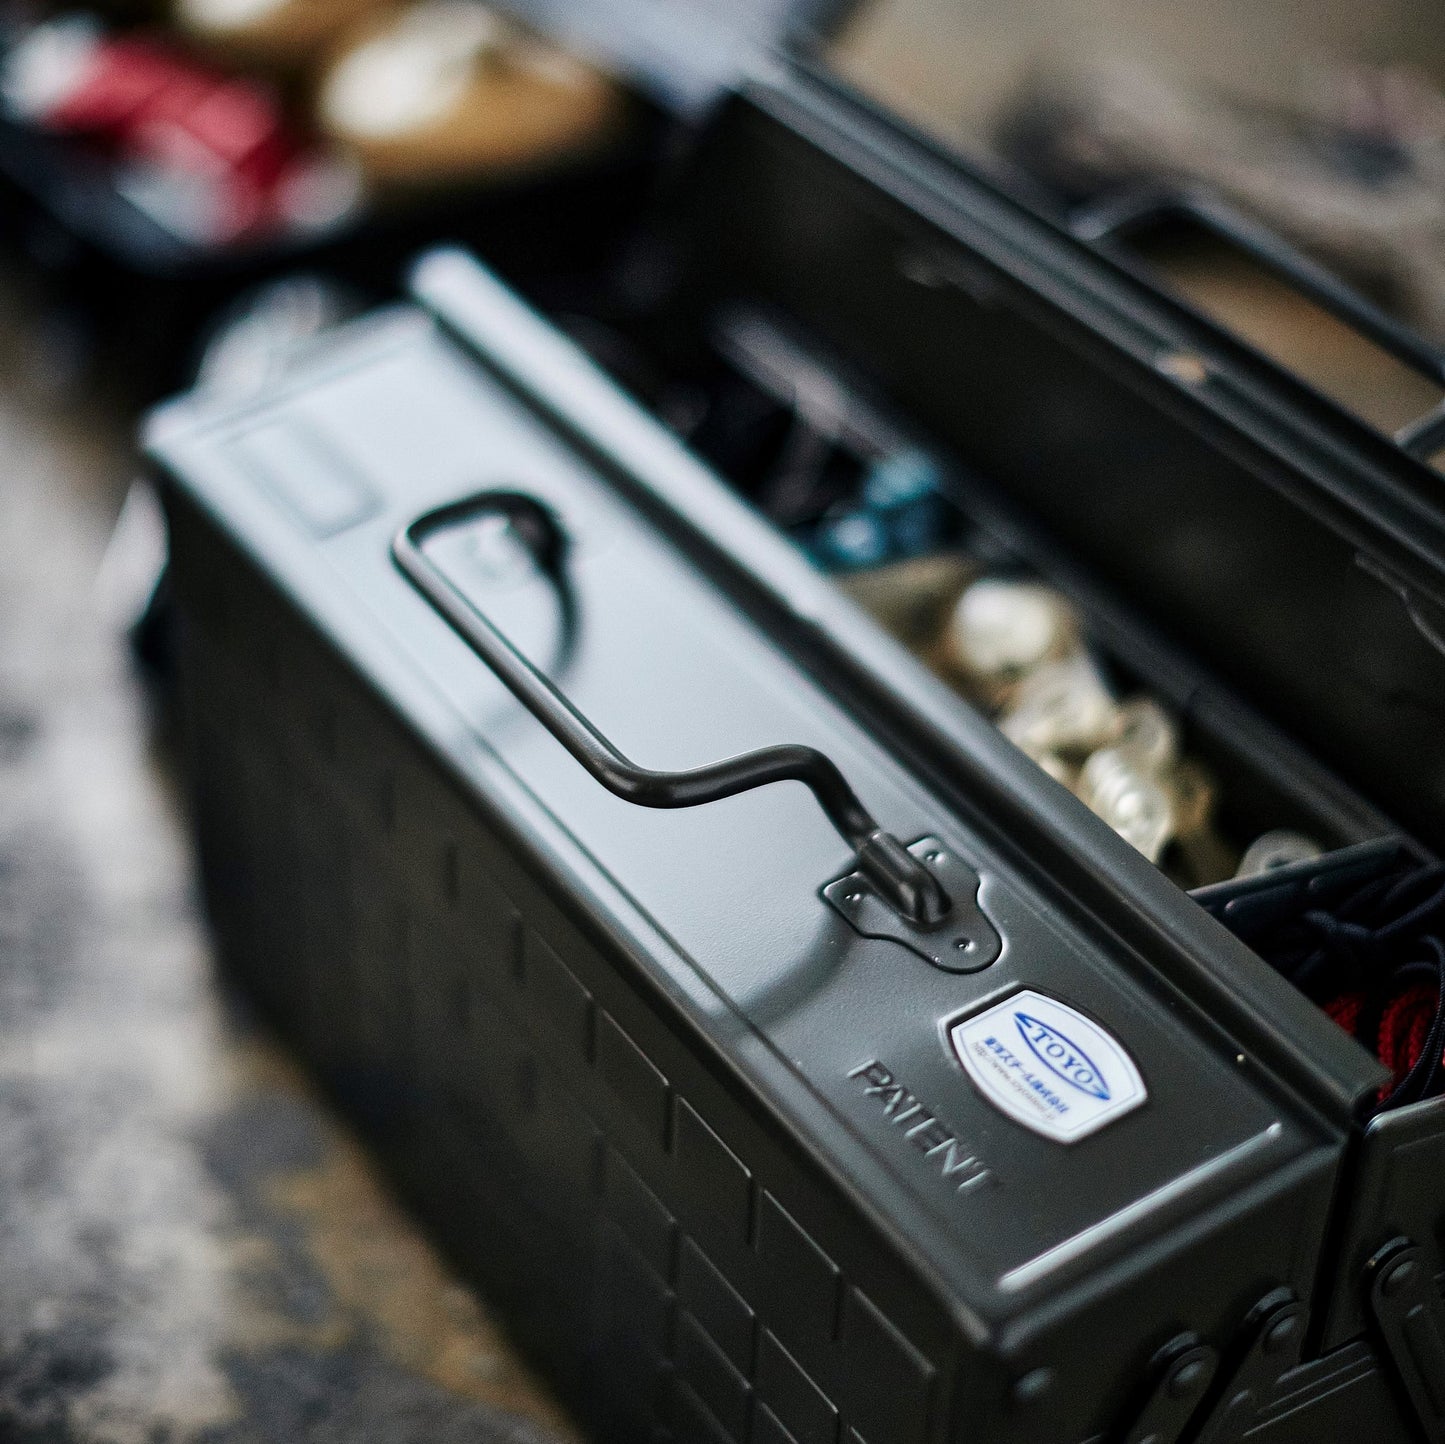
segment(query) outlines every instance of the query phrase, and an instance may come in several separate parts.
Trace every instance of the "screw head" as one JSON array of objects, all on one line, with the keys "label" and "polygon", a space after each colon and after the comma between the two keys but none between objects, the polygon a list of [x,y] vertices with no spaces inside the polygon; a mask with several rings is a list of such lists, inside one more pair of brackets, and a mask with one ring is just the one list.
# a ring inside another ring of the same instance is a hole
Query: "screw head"
[{"label": "screw head", "polygon": [[1046,1367],[1041,1367],[1024,1374],[1015,1382],[1012,1392],[1015,1403],[1027,1404],[1035,1402],[1050,1390],[1054,1382],[1054,1372]]},{"label": "screw head", "polygon": [[1201,1389],[1207,1380],[1207,1371],[1204,1361],[1197,1359],[1193,1359],[1183,1363],[1172,1373],[1167,1386],[1167,1393],[1174,1398],[1185,1398]]},{"label": "screw head", "polygon": [[1401,1261],[1388,1271],[1381,1285],[1383,1293],[1388,1297],[1395,1297],[1412,1284],[1418,1268],[1414,1259],[1407,1259]]}]

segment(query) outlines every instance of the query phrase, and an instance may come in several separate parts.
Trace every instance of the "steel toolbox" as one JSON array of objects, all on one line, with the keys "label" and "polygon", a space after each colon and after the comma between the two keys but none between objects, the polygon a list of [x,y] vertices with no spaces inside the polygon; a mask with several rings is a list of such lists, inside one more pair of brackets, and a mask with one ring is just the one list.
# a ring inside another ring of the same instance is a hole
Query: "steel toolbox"
[{"label": "steel toolbox", "polygon": [[1170,700],[1252,824],[1306,826],[1330,848],[1320,860],[1189,895],[1019,751],[557,332],[460,253],[435,253],[415,273],[415,303],[352,325],[262,399],[184,399],[155,414],[146,443],[166,492],[182,631],[181,668],[207,897],[227,962],[378,1141],[403,1185],[600,1438],[848,1443],[1380,1439],[1445,1438],[1445,1317],[1435,1280],[1445,1208],[1445,1103],[1381,1104],[1389,1072],[1269,960],[1263,937],[1294,909],[1326,917],[1353,888],[1427,866],[1445,817],[1439,477],[1001,193],[806,75],[759,81],[719,122],[675,229],[684,278],[658,324],[674,340],[756,305],[869,413],[928,440],[951,516],[1071,592],[1114,662]]}]

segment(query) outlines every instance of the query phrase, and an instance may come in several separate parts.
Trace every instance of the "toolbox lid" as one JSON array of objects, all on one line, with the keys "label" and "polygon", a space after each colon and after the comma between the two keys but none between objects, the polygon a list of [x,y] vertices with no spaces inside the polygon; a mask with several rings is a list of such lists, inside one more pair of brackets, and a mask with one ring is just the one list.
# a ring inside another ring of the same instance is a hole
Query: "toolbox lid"
[{"label": "toolbox lid", "polygon": [[[708,295],[770,302],[824,343],[885,401],[938,438],[973,474],[967,486],[1022,516],[1245,699],[1294,736],[1406,830],[1437,851],[1445,847],[1445,479],[1428,461],[1445,443],[1445,408],[1396,438],[1376,429],[1158,285],[1120,250],[1088,244],[978,170],[933,146],[823,75],[795,68],[758,77],[714,129],[696,197],[697,280]],[[1445,355],[1381,320],[1380,336],[1445,390]],[[1328,297],[1331,280],[1316,271],[1310,279]],[[1330,309],[1368,308],[1347,296]]]}]

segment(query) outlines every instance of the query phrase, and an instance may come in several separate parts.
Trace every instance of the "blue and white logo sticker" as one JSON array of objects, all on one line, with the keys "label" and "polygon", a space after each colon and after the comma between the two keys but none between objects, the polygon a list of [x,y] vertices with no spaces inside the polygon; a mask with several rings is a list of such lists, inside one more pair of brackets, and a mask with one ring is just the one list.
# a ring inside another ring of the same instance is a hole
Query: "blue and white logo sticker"
[{"label": "blue and white logo sticker", "polygon": [[1144,1103],[1148,1093],[1134,1061],[1113,1036],[1066,1004],[1027,989],[973,1017],[955,1023],[948,1032],[959,1061],[982,1094],[1001,1111],[1040,1134],[1064,1142],[1074,1142],[1093,1133]]}]

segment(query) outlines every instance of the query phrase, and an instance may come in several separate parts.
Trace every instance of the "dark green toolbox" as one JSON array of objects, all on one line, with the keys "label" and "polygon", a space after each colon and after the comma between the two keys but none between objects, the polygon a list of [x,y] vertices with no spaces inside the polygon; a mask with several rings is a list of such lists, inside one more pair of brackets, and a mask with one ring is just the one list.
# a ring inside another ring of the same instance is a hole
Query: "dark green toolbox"
[{"label": "dark green toolbox", "polygon": [[[1438,473],[1028,206],[804,68],[764,69],[716,117],[655,229],[673,278],[634,335],[657,369],[724,355],[793,395],[822,376],[842,440],[913,474],[912,549],[980,556],[1067,594],[1104,669],[1164,701],[1226,795],[1221,827],[1311,835],[1321,852],[1245,880],[1186,885],[1131,845],[858,604],[857,574],[819,565],[868,530],[839,461],[825,502],[771,516],[703,427],[694,449],[479,265],[453,250],[419,263],[409,303],[343,328],[262,396],[180,399],[153,415],[146,443],[170,512],[183,696],[206,894],[226,962],[376,1141],[404,1189],[598,1438],[776,1444],[1210,1444],[1445,1439],[1445,1316],[1437,1283],[1445,1199],[1440,978],[1445,915],[1445,507]],[[1412,1055],[1389,1068],[1352,1036],[1363,1014]],[[1391,341],[1364,302],[1315,290],[1338,310]],[[1375,1000],[1372,967],[1404,990]]]}]

